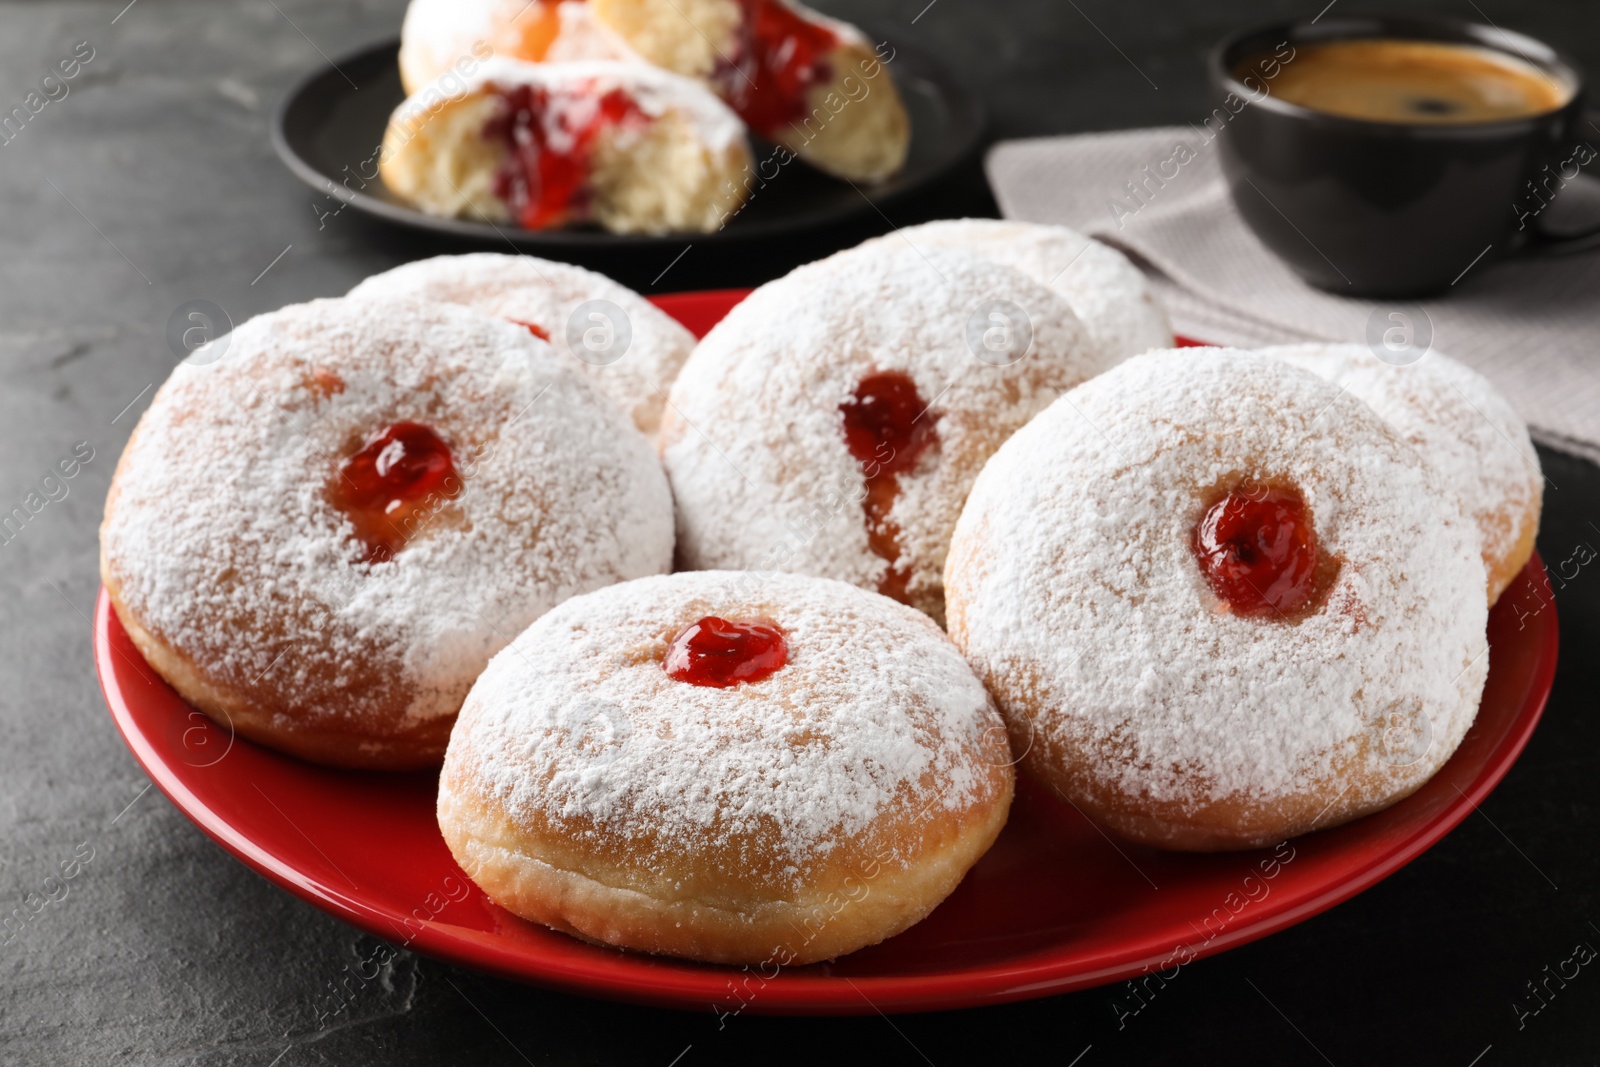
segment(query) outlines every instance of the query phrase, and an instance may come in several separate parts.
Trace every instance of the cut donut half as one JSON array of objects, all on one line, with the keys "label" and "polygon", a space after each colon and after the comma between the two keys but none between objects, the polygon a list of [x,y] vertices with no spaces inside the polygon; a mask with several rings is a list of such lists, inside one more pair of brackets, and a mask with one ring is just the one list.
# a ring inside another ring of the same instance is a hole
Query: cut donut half
[{"label": "cut donut half", "polygon": [[893,175],[904,165],[910,142],[909,117],[887,68],[894,54],[881,52],[855,27],[784,0],[591,0],[596,19],[647,61],[705,82],[732,107],[757,135],[782,145],[807,162],[833,175],[859,181],[877,181]]},{"label": "cut donut half", "polygon": [[391,117],[380,159],[382,179],[393,194],[430,215],[475,218],[540,230],[591,222],[620,234],[716,230],[740,208],[750,155],[741,123],[729,108],[696,82],[644,64],[608,60],[540,65],[491,58],[465,81],[436,81],[408,98]]}]

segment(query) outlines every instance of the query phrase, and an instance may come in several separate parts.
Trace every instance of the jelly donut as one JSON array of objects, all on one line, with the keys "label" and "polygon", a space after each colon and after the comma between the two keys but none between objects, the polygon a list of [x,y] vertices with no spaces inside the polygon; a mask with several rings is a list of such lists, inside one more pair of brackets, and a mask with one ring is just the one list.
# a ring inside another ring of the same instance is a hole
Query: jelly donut
[{"label": "jelly donut", "polygon": [[521,325],[567,354],[595,387],[625,411],[644,434],[655,435],[668,389],[695,344],[695,337],[674,319],[631,290],[597,273],[572,265],[521,255],[479,253],[418,260],[366,279],[350,292],[354,298],[418,298],[459,304]]},{"label": "jelly donut", "polygon": [[1171,347],[1175,341],[1166,314],[1156,300],[1143,273],[1118,250],[1065,227],[1006,220],[971,218],[936,221],[908,227],[869,240],[866,245],[906,243],[918,248],[951,248],[1009,266],[1054,289],[1070,304],[1096,346],[1112,362],[1152,349]]},{"label": "jelly donut", "polygon": [[953,537],[946,575],[950,634],[996,698],[1024,767],[1098,822],[1131,839],[1173,849],[1210,850],[1259,846],[1378,811],[1415,790],[1450,757],[1475,718],[1487,671],[1486,608],[1476,532],[1423,459],[1363,403],[1321,379],[1275,359],[1235,350],[1194,349],[1138,356],[1063,397],[1002,446],[979,477]]},{"label": "jelly donut", "polygon": [[1527,427],[1507,401],[1481,375],[1452,359],[1430,351],[1417,363],[1397,367],[1378,360],[1366,346],[1351,344],[1305,344],[1269,348],[1261,351],[1321,376],[1371,406],[1402,437],[1418,448],[1479,529],[1482,555],[1488,578],[1488,600],[1491,606],[1532,556],[1541,513],[1543,476]]},{"label": "jelly donut", "polygon": [[295,305],[251,320],[230,334],[222,358],[208,365],[178,364],[139,422],[114,474],[101,531],[101,576],[118,617],[145,658],[185,699],[240,735],[313,761],[344,766],[401,769],[438,764],[461,701],[490,656],[539,615],[571,595],[669,569],[672,550],[670,490],[646,440],[549,346],[521,328],[452,305],[344,300]]},{"label": "jelly donut", "polygon": [[942,571],[948,540],[972,480],[1000,443],[1063,392],[1102,370],[1102,361],[1062,297],[1010,268],[951,251],[886,247],[848,251],[806,266],[755,291],[708,334],[683,366],[663,417],[660,444],[677,503],[680,565],[692,569],[749,569],[813,573],[876,590],[943,619]]},{"label": "jelly donut", "polygon": [[464,703],[440,776],[438,823],[455,860],[492,900],[519,916],[586,939],[636,950],[723,963],[786,965],[829,959],[878,942],[918,922],[949,894],[998,836],[1007,816],[1014,785],[1003,725],[978,680],[938,628],[916,611],[843,583],[804,576],[703,571],[642,579],[572,599],[539,620],[492,660]]},{"label": "jelly donut", "polygon": [[[754,132],[827,173],[857,181],[877,181],[893,175],[903,167],[910,144],[910,121],[889,70],[895,53],[887,45],[876,48],[857,28],[786,0],[589,0],[595,16],[649,62],[703,81],[726,100]],[[777,155],[772,162],[781,166],[787,159]]]},{"label": "jelly donut", "polygon": [[638,59],[622,40],[594,18],[591,6],[581,0],[410,0],[402,25],[399,61],[402,86],[409,95],[453,70],[459,78],[471,74],[478,64],[492,56],[529,62],[565,62],[600,59]]},{"label": "jelly donut", "polygon": [[745,193],[739,179],[751,162],[743,125],[724,103],[696,82],[641,63],[601,61],[533,65],[491,57],[464,78],[449,74],[413,94],[396,109],[386,131],[377,167],[392,194],[425,213],[447,217],[460,216],[540,230],[591,221],[613,232],[713,231],[740,208]]}]

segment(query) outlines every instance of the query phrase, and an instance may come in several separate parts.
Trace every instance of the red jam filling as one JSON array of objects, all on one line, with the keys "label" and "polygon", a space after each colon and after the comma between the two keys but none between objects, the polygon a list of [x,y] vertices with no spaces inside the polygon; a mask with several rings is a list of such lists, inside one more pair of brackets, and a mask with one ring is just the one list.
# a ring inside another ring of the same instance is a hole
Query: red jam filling
[{"label": "red jam filling", "polygon": [[740,0],[744,13],[741,46],[732,66],[719,72],[716,78],[720,92],[744,121],[756,132],[768,137],[789,132],[790,123],[802,120],[808,113],[806,94],[811,86],[829,81],[833,73],[825,58],[837,47],[838,38],[830,28],[810,21],[779,0]]},{"label": "red jam filling", "polygon": [[502,107],[483,129],[484,139],[504,143],[508,152],[493,177],[493,193],[506,204],[517,222],[528,229],[544,229],[587,218],[592,194],[589,182],[592,153],[601,134],[620,125],[645,126],[650,120],[626,91],[617,88],[598,95],[567,91],[553,93],[545,87],[524,85],[501,89]]},{"label": "red jam filling", "polygon": [[343,462],[330,492],[334,502],[351,520],[364,547],[363,561],[373,563],[390,560],[441,503],[459,493],[461,487],[448,446],[431,428],[415,422],[398,422],[367,438],[360,449]]},{"label": "red jam filling", "polygon": [[1192,549],[1214,592],[1235,614],[1251,616],[1271,615],[1291,618],[1311,607],[1321,585],[1319,575],[1324,571],[1312,519],[1300,494],[1291,488],[1234,489],[1210,506],[1193,530]]},{"label": "red jam filling", "polygon": [[547,342],[551,339],[547,330],[536,324],[515,318],[506,320],[516,325],[522,327],[535,336]]},{"label": "red jam filling", "polygon": [[879,591],[895,599],[906,600],[910,571],[897,565],[900,557],[899,530],[888,517],[899,493],[898,476],[914,469],[927,451],[938,443],[934,417],[908,374],[898,371],[875,371],[861,379],[853,396],[840,405],[845,442],[853,457],[861,464],[866,482],[866,495],[863,501],[870,549],[890,564]]},{"label": "red jam filling", "polygon": [[759,681],[773,675],[788,662],[788,649],[784,633],[770,622],[727,620],[714,616],[706,616],[688,626],[671,641],[663,666],[668,675],[676,680],[703,687],[729,688],[742,683]]}]

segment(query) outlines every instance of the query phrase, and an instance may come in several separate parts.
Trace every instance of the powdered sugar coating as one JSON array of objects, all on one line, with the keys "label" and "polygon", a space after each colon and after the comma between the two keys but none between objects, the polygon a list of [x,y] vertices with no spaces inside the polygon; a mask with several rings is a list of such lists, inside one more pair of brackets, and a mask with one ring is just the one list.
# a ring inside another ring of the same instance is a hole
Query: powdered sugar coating
[{"label": "powdered sugar coating", "polygon": [[[1432,774],[1455,749],[1475,716],[1487,669],[1482,565],[1472,530],[1420,459],[1364,404],[1322,380],[1271,358],[1234,350],[1193,348],[1139,356],[1063,397],[1005,444],[978,478],[955,534],[948,571],[951,632],[1012,722],[1090,769],[1079,800],[1100,789],[1132,805],[1165,804],[1192,815],[1225,800],[1253,810],[1286,798],[1329,797],[1316,825],[1331,825],[1402,795]],[[1190,536],[1210,492],[1242,482],[1296,486],[1306,502],[1322,549],[1342,562],[1322,609],[1295,623],[1232,615],[1215,600],[1190,549]],[[1409,737],[1424,737],[1426,750],[1395,758],[1383,739],[1396,728]]]},{"label": "powdered sugar coating", "polygon": [[[1105,367],[1063,298],[1012,269],[954,251],[881,247],[851,250],[800,268],[750,295],[704,338],[680,373],[663,420],[662,451],[677,502],[680,559],[688,568],[746,568],[819,574],[877,590],[889,567],[870,547],[862,506],[867,478],[845,443],[840,408],[871,371],[902,371],[912,378],[940,440],[914,470],[899,477],[900,493],[888,515],[899,531],[901,559],[911,564],[910,603],[942,616],[942,570],[949,536],[974,476],[1003,440],[1062,393]],[[979,359],[968,342],[973,314],[995,298],[1023,307],[1032,327],[1032,348],[1016,362],[1003,367]]]},{"label": "powdered sugar coating", "polygon": [[1419,449],[1470,518],[1477,524],[1485,563],[1500,562],[1531,541],[1538,524],[1543,482],[1539,462],[1526,426],[1508,402],[1478,373],[1446,356],[1429,351],[1418,363],[1397,367],[1378,360],[1367,347],[1354,344],[1307,344],[1271,347],[1260,351],[1321,376],[1369,405],[1406,440]]},{"label": "powdered sugar coating", "polygon": [[[443,781],[520,825],[569,840],[577,849],[625,850],[629,863],[648,871],[680,864],[685,857],[778,886],[801,886],[811,866],[845,845],[860,847],[886,819],[903,824],[928,811],[962,812],[1009,789],[1009,772],[990,758],[1001,723],[980,683],[937,627],[914,610],[839,582],[794,575],[699,571],[633,581],[570,600],[539,620],[491,662],[470,693],[451,739]],[[789,663],[770,677],[724,690],[675,681],[661,667],[669,642],[682,628],[707,615],[768,620],[786,634]]]},{"label": "powdered sugar coating", "polygon": [[[588,3],[568,0],[410,0],[401,28],[400,66],[409,92],[415,90],[464,59],[468,70],[479,59],[491,54],[532,61],[562,61],[635,58],[631,50],[595,18]],[[524,54],[529,46],[543,47],[542,55]]]},{"label": "powdered sugar coating", "polygon": [[[527,0],[409,0],[403,20],[401,31],[403,46],[424,48],[442,66],[450,66],[460,55],[469,53],[471,43],[476,40],[488,40],[497,26],[528,6]],[[458,40],[464,43],[462,47],[455,47]]]},{"label": "powdered sugar coating", "polygon": [[481,56],[500,51],[493,43],[501,26],[515,16],[517,7],[527,8],[529,0],[410,0],[403,18],[399,59],[402,76],[408,94],[416,91],[462,60],[472,61]]},{"label": "powdered sugar coating", "polygon": [[1066,227],[1007,220],[965,218],[929,222],[900,229],[867,242],[863,247],[907,243],[919,249],[947,248],[966,252],[1016,269],[1061,294],[1081,320],[1091,341],[1111,363],[1153,349],[1170,347],[1175,339],[1166,315],[1155,298],[1143,273],[1116,249]]},{"label": "powdered sugar coating", "polygon": [[[669,568],[672,548],[670,491],[647,442],[549,347],[518,327],[451,305],[343,299],[292,306],[251,320],[230,334],[224,358],[210,366],[178,365],[144,414],[118,468],[102,532],[103,557],[125,603],[146,628],[195,662],[210,678],[288,719],[388,726],[453,714],[488,657],[537,616],[571,595]],[[430,425],[449,445],[462,486],[387,563],[359,563],[352,525],[327,495],[341,461],[381,428],[406,419]]]},{"label": "powdered sugar coating", "polygon": [[[479,253],[440,257],[408,263],[364,280],[350,292],[354,298],[420,298],[464,305],[489,315],[539,326],[548,334],[549,341],[630,417],[644,434],[656,433],[669,386],[696,343],[691,332],[636,293],[598,273],[583,268],[524,255]],[[592,327],[588,317],[579,323],[575,317],[580,306],[592,300],[608,301],[624,312],[631,337],[619,358],[608,352],[575,351],[569,334],[577,332],[582,350],[584,332]]]},{"label": "powdered sugar coating", "polygon": [[[496,56],[486,60],[462,80],[465,92],[528,85],[556,92],[571,92],[593,100],[598,107],[599,98],[615,88],[628,93],[639,110],[653,118],[672,112],[680,116],[710,150],[721,151],[745,139],[745,125],[723,101],[697,81],[643,62],[598,59],[556,63],[528,63]],[[583,120],[575,114],[572,124],[581,128]]]}]

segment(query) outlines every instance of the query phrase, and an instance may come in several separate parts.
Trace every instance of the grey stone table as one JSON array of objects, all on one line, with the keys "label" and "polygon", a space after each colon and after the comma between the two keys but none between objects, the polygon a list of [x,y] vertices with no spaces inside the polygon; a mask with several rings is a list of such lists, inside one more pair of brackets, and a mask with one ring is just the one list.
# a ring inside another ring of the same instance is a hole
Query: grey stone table
[{"label": "grey stone table", "polygon": [[[1368,893],[1292,930],[1199,964],[1119,1023],[1116,988],[979,1011],[888,1018],[769,1019],[629,1008],[495,981],[403,952],[375,978],[334,999],[335,982],[375,947],[369,938],[281,892],[225,855],[152,789],[111,726],[92,673],[89,616],[96,590],[96,530],[101,500],[125,436],[172,363],[164,328],[174,307],[200,297],[223,305],[235,321],[291,302],[341,293],[365,274],[447,247],[343,214],[319,230],[312,195],[280,167],[267,146],[267,116],[290,82],[333,56],[395,32],[401,0],[328,4],[304,0],[0,3],[0,115],[12,111],[60,61],[78,64],[68,86],[0,144],[0,512],[19,504],[62,459],[76,454],[81,466],[0,553],[0,1063],[611,1063],[804,1062],[827,1056],[944,1065],[1041,1050],[1053,1064],[1235,1058],[1268,1063],[1594,1063],[1600,1056],[1600,972],[1550,980],[1580,942],[1599,947],[1600,725],[1596,709],[1600,576],[1587,568],[1558,594],[1565,652],[1548,716],[1517,767],[1481,809],[1428,854]],[[1153,0],[863,0],[831,3],[962,65],[992,109],[998,135],[1185,121],[1199,113],[1203,48],[1234,24],[1323,4],[1228,0],[1179,7]],[[1600,9],[1545,0],[1442,0],[1427,7],[1512,25],[1559,42],[1600,70]],[[1600,538],[1600,471],[1545,452],[1551,483],[1541,549],[1553,560]],[[671,288],[753,283],[859,235],[847,230],[817,233],[746,258],[693,253],[671,272]],[[893,221],[993,210],[973,169],[898,212]],[[610,268],[641,285],[667,265],[639,258]]]}]

